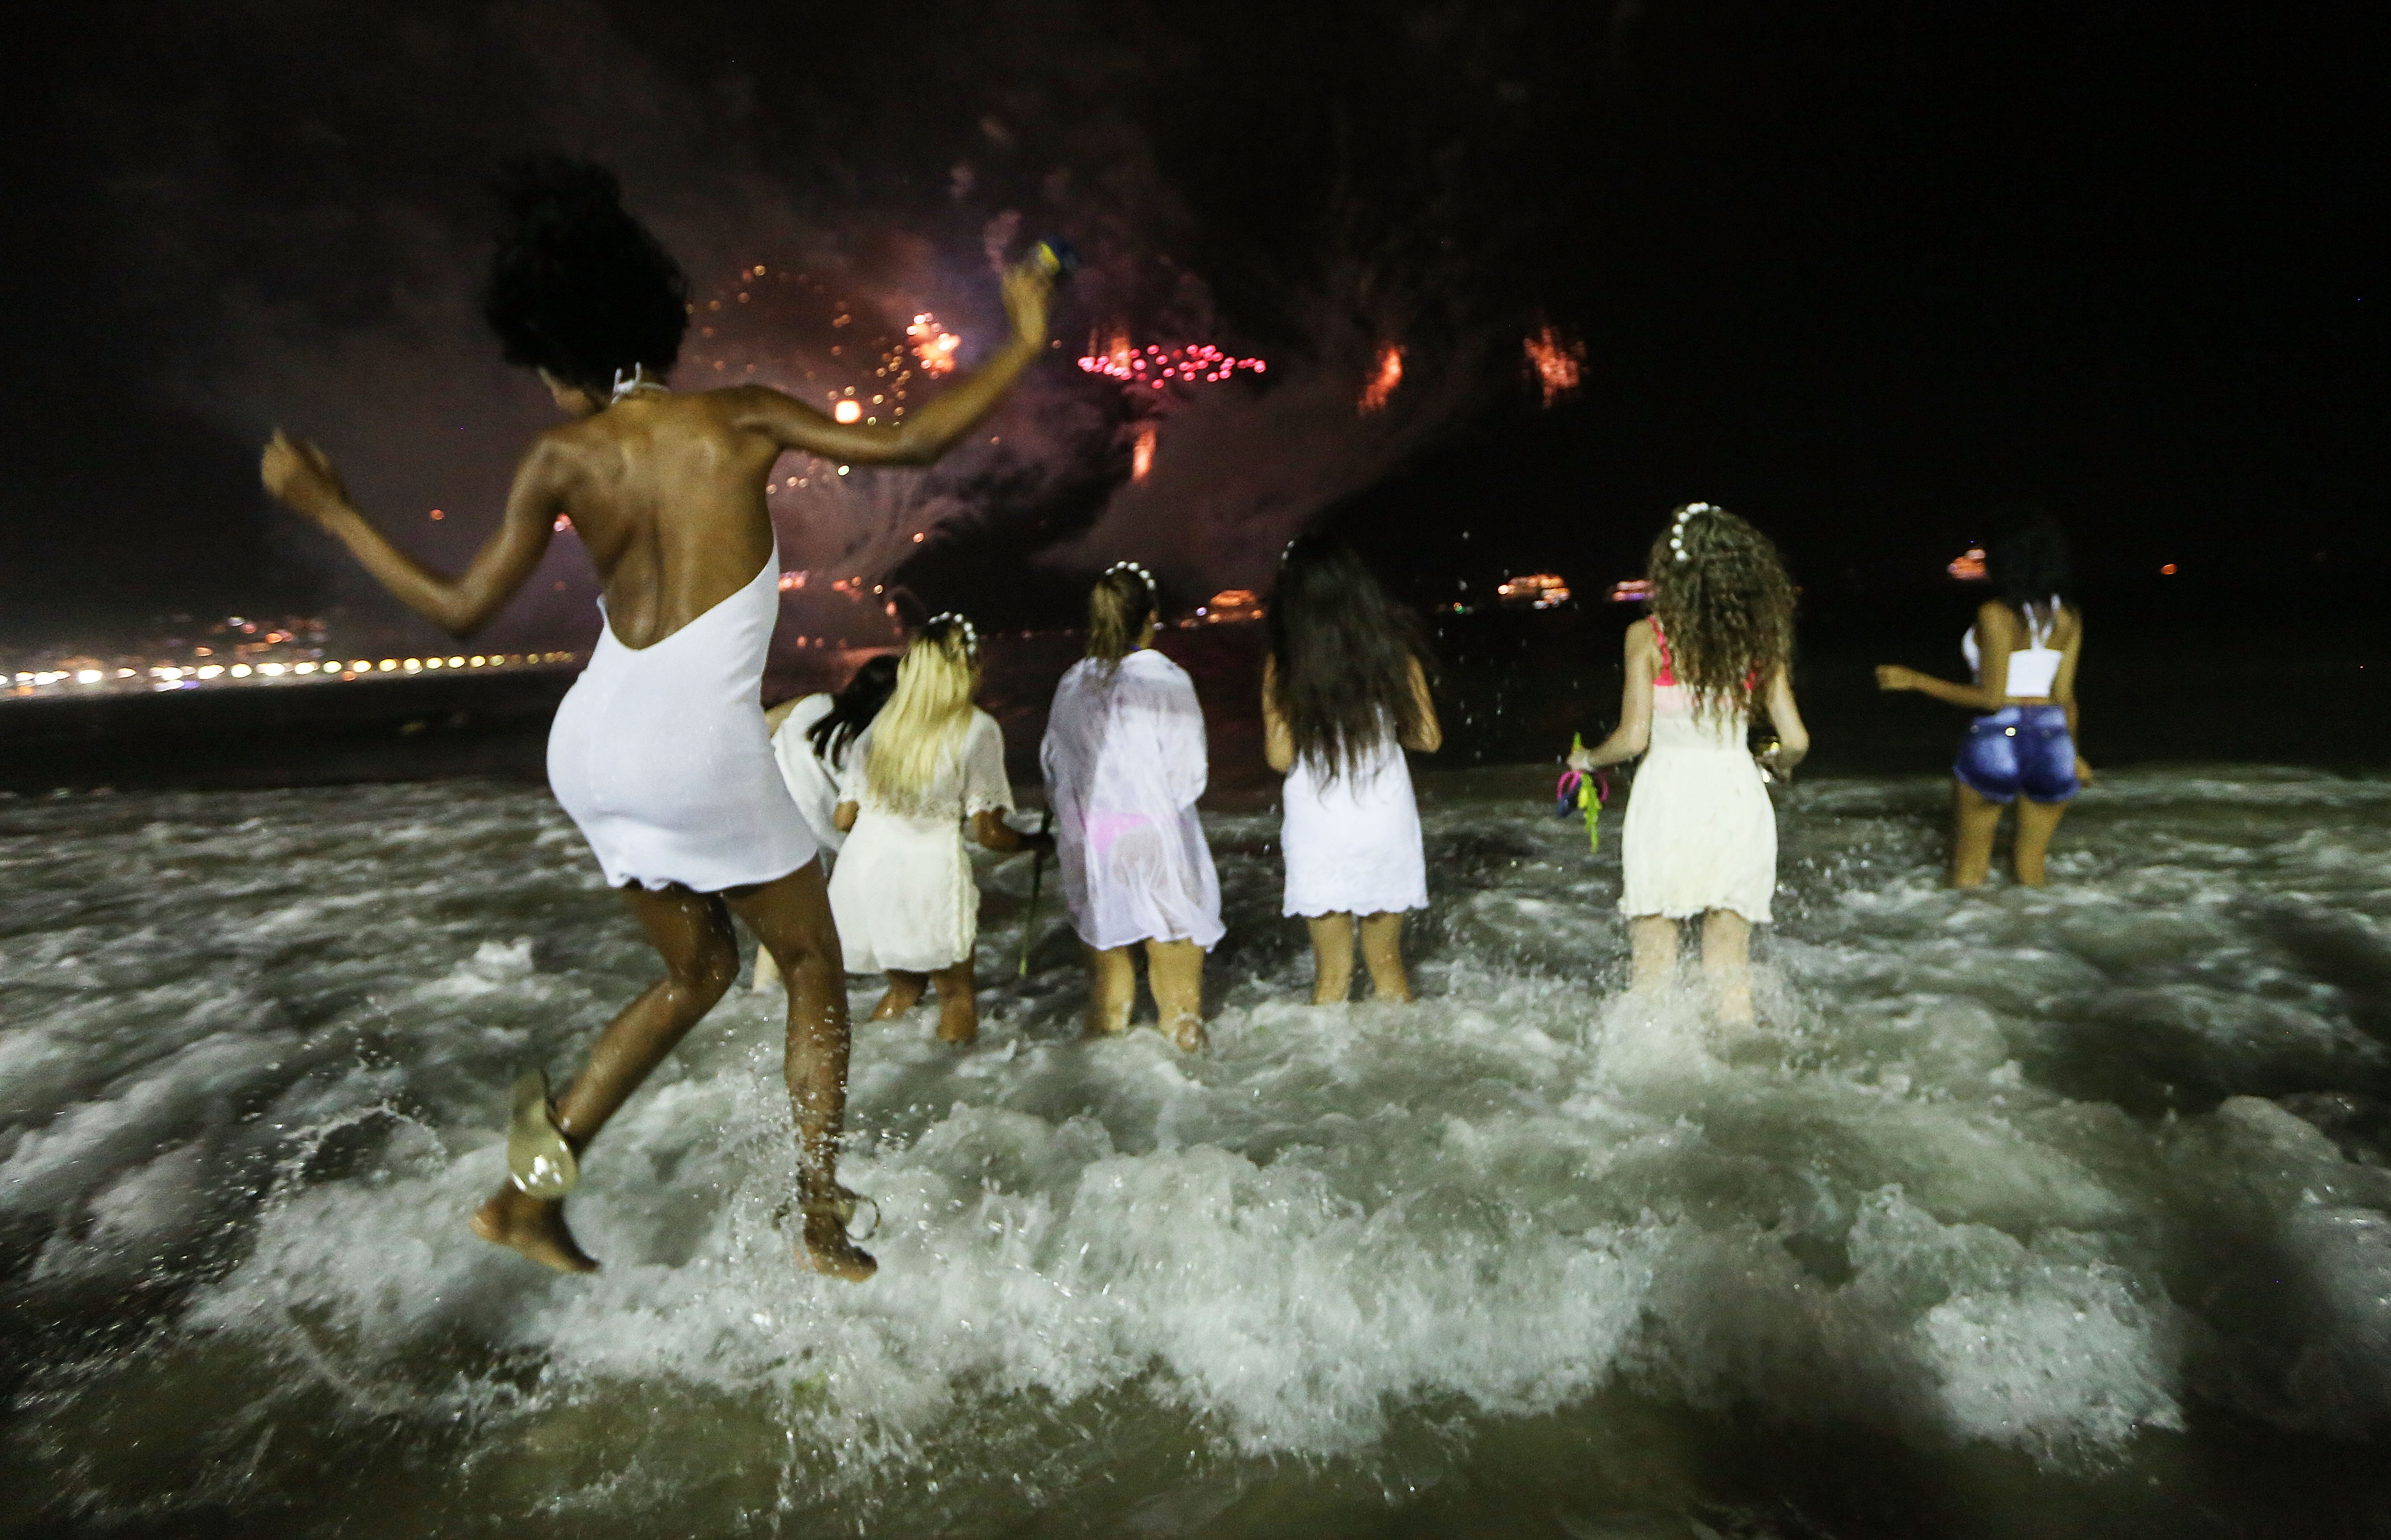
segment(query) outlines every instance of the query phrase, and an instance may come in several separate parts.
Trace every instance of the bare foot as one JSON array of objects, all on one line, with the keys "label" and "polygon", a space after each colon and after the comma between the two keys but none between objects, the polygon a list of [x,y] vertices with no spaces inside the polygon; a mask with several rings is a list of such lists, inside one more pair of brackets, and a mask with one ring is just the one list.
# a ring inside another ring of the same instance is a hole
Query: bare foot
[{"label": "bare foot", "polygon": [[795,1249],[798,1265],[825,1275],[859,1283],[872,1278],[877,1271],[876,1260],[853,1243],[836,1211],[826,1207],[808,1207],[804,1213],[803,1243]]},{"label": "bare foot", "polygon": [[921,982],[892,982],[871,1014],[871,1020],[887,1020],[903,1015],[919,1003],[926,990]]},{"label": "bare foot", "polygon": [[563,1199],[535,1199],[511,1185],[504,1186],[477,1210],[469,1223],[473,1233],[481,1238],[513,1249],[529,1259],[564,1273],[585,1274],[599,1271],[600,1264],[582,1250],[565,1222]]},{"label": "bare foot", "polygon": [[1183,1051],[1192,1054],[1201,1052],[1208,1045],[1201,1017],[1191,1016],[1180,1017],[1168,1033],[1174,1044]]},{"label": "bare foot", "polygon": [[978,1033],[976,1002],[970,995],[950,996],[941,994],[937,1034],[939,1041],[957,1046],[967,1046],[976,1042]]}]

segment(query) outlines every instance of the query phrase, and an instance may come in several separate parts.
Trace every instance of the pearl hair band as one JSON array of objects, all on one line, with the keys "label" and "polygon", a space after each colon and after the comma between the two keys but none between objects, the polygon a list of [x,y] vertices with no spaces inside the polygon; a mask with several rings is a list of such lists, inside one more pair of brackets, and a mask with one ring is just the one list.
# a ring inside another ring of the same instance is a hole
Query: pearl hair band
[{"label": "pearl hair band", "polygon": [[1117,573],[1126,571],[1137,575],[1148,590],[1149,596],[1158,593],[1157,582],[1150,571],[1138,563],[1127,559],[1115,563],[1105,570],[1104,576],[1108,577]]},{"label": "pearl hair band", "polygon": [[951,622],[963,634],[967,654],[976,657],[980,650],[975,627],[967,617],[957,612],[942,612],[930,617],[924,625],[924,633],[945,622]]},{"label": "pearl hair band", "polygon": [[1687,505],[1678,511],[1672,530],[1670,543],[1676,563],[1683,563],[1688,560],[1688,555],[1684,547],[1684,533],[1687,523],[1696,514],[1718,511],[1715,506],[1707,502],[1694,502]]}]

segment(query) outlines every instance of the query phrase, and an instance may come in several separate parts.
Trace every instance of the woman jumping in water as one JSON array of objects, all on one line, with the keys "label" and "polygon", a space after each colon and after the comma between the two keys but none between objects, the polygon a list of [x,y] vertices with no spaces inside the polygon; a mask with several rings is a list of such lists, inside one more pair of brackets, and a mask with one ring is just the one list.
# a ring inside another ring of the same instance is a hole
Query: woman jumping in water
[{"label": "woman jumping in water", "polygon": [[1955,766],[1955,833],[1950,881],[1955,887],[1976,887],[1985,882],[2002,808],[2018,803],[2013,870],[2021,886],[2043,886],[2048,848],[2068,803],[2093,774],[2074,748],[2078,721],[2074,682],[2083,635],[2082,616],[2072,602],[2067,544],[2059,525],[2045,517],[2013,529],[1988,546],[1985,570],[1997,596],[1983,604],[1961,646],[1976,682],[1966,686],[1893,664],[1876,669],[1880,690],[1914,691],[1978,711]]},{"label": "woman jumping in water", "polygon": [[1648,564],[1653,615],[1628,627],[1620,725],[1602,744],[1571,754],[1570,766],[1583,771],[1648,755],[1634,783],[1622,835],[1622,892],[1619,906],[1629,925],[1634,988],[1658,988],[1676,975],[1679,922],[1701,919],[1701,965],[1723,1019],[1742,1025],[1754,1019],[1748,959],[1751,926],[1769,922],[1776,878],[1777,835],[1772,807],[1747,740],[1751,715],[1764,709],[1779,737],[1764,766],[1778,775],[1788,775],[1810,747],[1790,685],[1793,589],[1774,545],[1751,524],[1713,504],[1683,505],[1652,547]]},{"label": "woman jumping in water", "polygon": [[778,550],[763,491],[776,459],[792,449],[851,463],[928,464],[986,415],[1045,344],[1049,277],[1034,265],[1007,273],[1003,291],[1014,334],[976,376],[956,382],[900,427],[843,425],[782,393],[753,384],[680,395],[665,388],[688,321],[682,271],[622,205],[615,178],[591,163],[553,159],[513,166],[501,182],[509,216],[494,259],[484,307],[511,363],[534,367],[568,422],[540,434],[521,461],[498,528],[459,576],[438,575],[399,550],[355,509],[326,455],[277,431],[261,464],[266,489],[340,540],[397,598],[452,635],[485,625],[527,579],[567,514],[603,582],[603,625],[589,664],[558,710],[548,744],[551,784],[666,965],[666,974],[603,1029],[582,1073],[551,1103],[536,1075],[517,1085],[508,1181],[472,1217],[475,1233],[561,1271],[595,1269],[566,1224],[563,1202],[589,1141],[735,978],[734,914],[753,928],[789,978],[786,1070],[797,1136],[804,1263],[832,1275],[861,1281],[877,1266],[846,1234],[854,1200],[834,1179],[849,1046],[840,950],[813,844],[774,763],[760,708],[759,679],[777,608]]}]

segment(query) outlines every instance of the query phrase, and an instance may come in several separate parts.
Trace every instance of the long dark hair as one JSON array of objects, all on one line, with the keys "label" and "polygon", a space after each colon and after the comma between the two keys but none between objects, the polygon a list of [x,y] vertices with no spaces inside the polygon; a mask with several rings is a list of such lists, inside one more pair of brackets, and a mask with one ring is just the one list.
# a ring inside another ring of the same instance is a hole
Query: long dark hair
[{"label": "long dark hair", "polygon": [[2070,607],[2074,602],[2068,540],[2061,525],[2047,514],[2035,514],[2013,523],[1986,546],[1986,575],[1999,599],[2019,612],[2048,605],[2054,597]]},{"label": "long dark hair", "polygon": [[1396,605],[1350,546],[1333,535],[1316,532],[1300,536],[1286,550],[1267,613],[1267,635],[1275,675],[1276,706],[1290,727],[1298,759],[1311,758],[1330,780],[1345,770],[1356,770],[1385,737],[1412,738],[1427,726],[1410,678],[1415,660],[1426,667],[1432,658],[1421,629],[1408,612]]},{"label": "long dark hair", "polygon": [[1664,638],[1674,676],[1689,692],[1698,711],[1750,711],[1754,693],[1766,690],[1777,670],[1789,664],[1792,649],[1793,587],[1775,544],[1747,521],[1716,505],[1701,502],[1680,505],[1653,544],[1648,561],[1653,612]]},{"label": "long dark hair", "polygon": [[868,657],[853,673],[847,684],[834,695],[832,710],[808,729],[807,735],[815,757],[826,763],[832,762],[869,727],[894,691],[899,657],[892,653]]},{"label": "long dark hair", "polygon": [[1108,569],[1096,582],[1090,594],[1087,656],[1116,666],[1132,649],[1146,622],[1158,615],[1158,597],[1150,576],[1142,566],[1122,562]]},{"label": "long dark hair", "polygon": [[643,369],[660,381],[674,366],[688,322],[686,279],[679,266],[648,230],[622,206],[620,188],[612,173],[589,161],[550,156],[510,162],[495,181],[504,215],[483,297],[484,317],[499,337],[508,363],[538,369],[604,401],[617,373]]}]

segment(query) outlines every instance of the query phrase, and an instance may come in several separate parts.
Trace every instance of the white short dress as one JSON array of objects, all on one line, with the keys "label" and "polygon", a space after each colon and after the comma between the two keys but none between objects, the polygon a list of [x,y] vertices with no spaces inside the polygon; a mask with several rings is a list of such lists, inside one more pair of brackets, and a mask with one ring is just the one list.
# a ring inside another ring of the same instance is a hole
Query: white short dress
[{"label": "white short dress", "polygon": [[847,835],[835,827],[834,809],[847,796],[851,772],[859,762],[855,755],[860,735],[849,737],[832,761],[815,753],[809,731],[835,707],[833,695],[818,692],[799,700],[773,732],[771,742],[774,757],[792,796],[817,845],[828,855],[842,849]]},{"label": "white short dress", "polygon": [[553,794],[590,845],[610,885],[678,886],[704,893],[778,879],[811,862],[817,848],[774,762],[760,702],[761,675],[779,606],[777,546],[752,580],[679,630],[643,649],[627,648],[604,624],[587,666],[558,706],[548,741],[548,770]]},{"label": "white short dress", "polygon": [[1286,874],[1283,912],[1287,916],[1316,917],[1332,913],[1373,914],[1427,908],[1423,840],[1407,762],[1391,731],[1364,755],[1358,768],[1331,777],[1311,757],[1299,757],[1284,783],[1282,843]]},{"label": "white short dress", "polygon": [[1712,910],[1732,911],[1753,924],[1768,923],[1776,877],[1777,833],[1773,808],[1748,744],[1749,715],[1739,710],[1697,715],[1688,690],[1676,682],[1662,641],[1663,667],[1655,684],[1651,734],[1648,753],[1635,778],[1622,835],[1622,894],[1619,906],[1622,915],[1689,918]]},{"label": "white short dress", "polygon": [[1184,669],[1148,648],[1112,664],[1086,658],[1067,671],[1057,688],[1040,751],[1062,885],[1077,934],[1091,948],[1109,950],[1145,940],[1192,940],[1208,951],[1223,935],[1217,875],[1195,805],[1208,783],[1207,733],[1194,686]]},{"label": "white short dress", "polygon": [[848,972],[934,972],[971,959],[976,939],[978,897],[963,836],[963,821],[983,810],[1011,811],[1015,803],[1004,768],[1002,731],[992,718],[975,707],[933,783],[926,811],[898,811],[881,803],[867,783],[871,729],[859,740],[853,762],[858,820],[848,835],[829,885],[829,897]]}]

